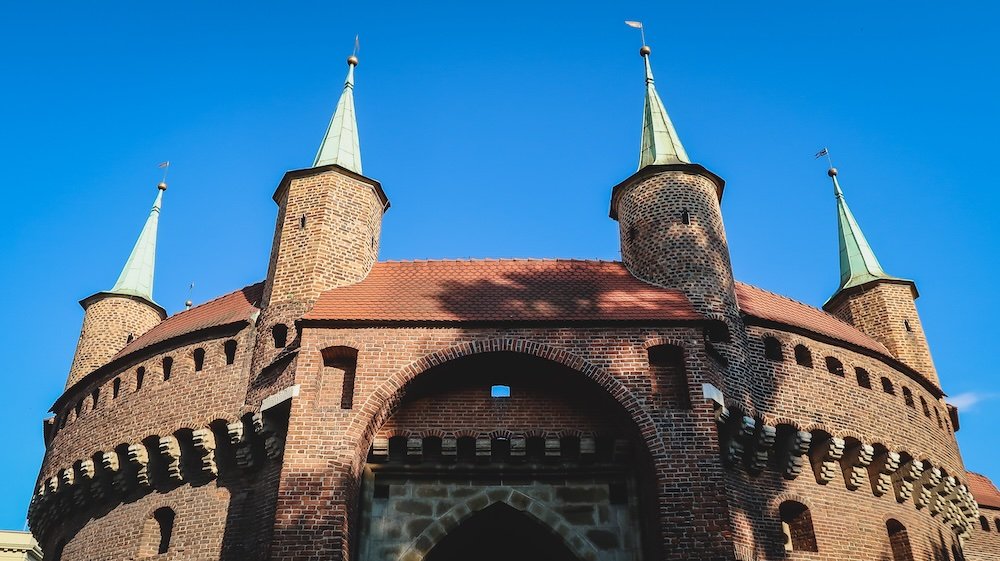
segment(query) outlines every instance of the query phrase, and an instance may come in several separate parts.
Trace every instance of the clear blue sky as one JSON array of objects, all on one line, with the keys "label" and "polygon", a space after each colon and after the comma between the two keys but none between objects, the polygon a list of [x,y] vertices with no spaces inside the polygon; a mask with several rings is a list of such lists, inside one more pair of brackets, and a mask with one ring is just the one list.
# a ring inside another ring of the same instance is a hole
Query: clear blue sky
[{"label": "clear blue sky", "polygon": [[339,94],[355,33],[362,34],[356,93],[365,173],[381,181],[393,204],[384,221],[381,259],[460,257],[566,257],[618,259],[617,224],[607,217],[610,188],[636,169],[643,92],[639,37],[622,20],[645,20],[659,89],[691,157],[728,180],[724,210],[737,278],[819,306],[838,285],[836,219],[824,163],[811,155],[829,145],[854,212],[889,274],[915,279],[922,293],[919,305],[945,390],[964,404],[959,438],[968,467],[1000,479],[1000,460],[995,443],[1000,390],[996,383],[997,249],[996,133],[999,129],[997,7],[983,2],[849,2],[457,2],[452,6],[425,7],[422,2],[335,3],[331,2],[8,3],[0,20],[0,159],[2,167],[0,313],[5,453],[0,465],[0,527],[20,529],[43,450],[40,422],[62,389],[82,319],[78,299],[112,286],[155,195],[159,161],[174,162],[161,220],[155,298],[172,313],[181,309],[193,280],[196,303],[258,280],[265,274],[276,208],[270,197],[284,171],[309,166]]}]

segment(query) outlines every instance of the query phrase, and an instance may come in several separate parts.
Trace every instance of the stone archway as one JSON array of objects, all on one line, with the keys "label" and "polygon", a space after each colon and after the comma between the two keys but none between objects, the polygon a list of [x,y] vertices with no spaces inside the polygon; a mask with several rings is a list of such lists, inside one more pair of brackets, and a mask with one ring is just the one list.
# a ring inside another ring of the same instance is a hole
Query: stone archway
[{"label": "stone archway", "polygon": [[[400,561],[449,561],[478,541],[482,547],[488,548],[493,542],[485,530],[502,528],[521,527],[529,536],[517,535],[522,544],[536,548],[529,553],[553,561],[595,561],[599,555],[594,545],[575,530],[564,518],[541,502],[517,490],[505,489],[492,489],[478,494],[451,508],[423,531],[400,556]],[[526,550],[517,556],[524,561],[533,561]],[[493,551],[498,555],[507,553],[510,544],[503,544],[505,549]],[[481,554],[477,556],[470,555],[466,558],[487,558]]]}]

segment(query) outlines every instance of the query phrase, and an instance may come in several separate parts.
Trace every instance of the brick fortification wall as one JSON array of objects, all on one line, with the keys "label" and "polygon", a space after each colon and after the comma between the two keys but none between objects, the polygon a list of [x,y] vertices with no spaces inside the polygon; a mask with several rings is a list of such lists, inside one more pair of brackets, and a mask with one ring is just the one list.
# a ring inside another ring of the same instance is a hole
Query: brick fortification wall
[{"label": "brick fortification wall", "polygon": [[[302,318],[323,291],[365,280],[377,256],[381,217],[388,203],[377,183],[334,166],[288,173],[274,197],[280,208],[260,312],[180,333],[108,362],[126,343],[125,327],[138,333],[159,322],[129,299],[107,298],[91,303],[85,321],[83,337],[66,394],[58,400],[29,519],[44,548],[63,561],[137,559],[421,560],[457,543],[448,539],[479,520],[532,521],[558,550],[583,561],[636,559],[777,560],[953,559],[976,512],[946,409],[908,286],[889,283],[852,295],[836,313],[884,344],[896,356],[783,323],[757,321],[739,309],[719,203],[720,180],[698,165],[648,167],[614,189],[612,213],[621,222],[623,264],[647,283],[682,290],[705,321],[496,322],[488,325],[463,321],[351,323]],[[972,528],[966,559],[990,559],[994,534]],[[492,384],[509,384],[512,396],[501,401],[487,394]],[[156,553],[162,528],[172,535],[167,553]]]}]

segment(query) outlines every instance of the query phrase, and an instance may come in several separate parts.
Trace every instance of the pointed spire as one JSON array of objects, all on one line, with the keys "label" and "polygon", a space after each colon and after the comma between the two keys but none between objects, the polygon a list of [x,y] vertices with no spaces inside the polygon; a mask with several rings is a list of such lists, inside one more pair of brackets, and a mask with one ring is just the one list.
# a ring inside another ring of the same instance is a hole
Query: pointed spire
[{"label": "pointed spire", "polygon": [[837,178],[838,172],[836,168],[831,167],[827,173],[832,179],[837,206],[841,278],[840,287],[837,292],[875,280],[900,280],[886,274],[882,268],[847,204]]},{"label": "pointed spire", "polygon": [[117,281],[109,293],[136,296],[154,302],[152,297],[155,261],[157,229],[163,194],[167,187],[166,182],[161,182],[158,186],[158,192],[147,220]]},{"label": "pointed spire", "polygon": [[639,50],[645,65],[646,94],[644,108],[642,138],[640,154],[639,169],[651,164],[667,164],[690,163],[688,156],[682,145],[675,129],[655,88],[649,57],[651,49],[645,45]]},{"label": "pointed spire", "polygon": [[353,95],[354,81],[354,69],[358,63],[357,56],[351,55],[347,60],[349,66],[344,88],[314,162],[313,167],[336,164],[356,173],[362,174],[361,156]]}]

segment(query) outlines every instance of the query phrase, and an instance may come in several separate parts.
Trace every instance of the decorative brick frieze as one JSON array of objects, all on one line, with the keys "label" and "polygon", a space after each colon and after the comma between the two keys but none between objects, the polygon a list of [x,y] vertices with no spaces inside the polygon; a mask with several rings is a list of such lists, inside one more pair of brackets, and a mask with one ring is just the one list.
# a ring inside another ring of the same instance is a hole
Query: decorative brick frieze
[{"label": "decorative brick frieze", "polygon": [[873,462],[875,449],[870,445],[862,443],[857,443],[846,450],[841,461],[846,486],[850,490],[856,490],[862,487],[866,481],[867,471],[867,467]]},{"label": "decorative brick frieze", "polygon": [[811,453],[814,472],[817,482],[821,484],[827,484],[833,480],[838,470],[839,461],[843,456],[845,449],[845,440],[834,437],[830,437],[821,442],[817,443]]},{"label": "decorative brick frieze", "polygon": [[892,486],[893,476],[900,467],[901,456],[897,453],[892,451],[885,451],[874,458],[873,462],[870,467],[870,473],[874,474],[871,479],[872,491],[874,495],[880,497],[892,492]]},{"label": "decorative brick frieze", "polygon": [[907,501],[913,496],[914,490],[915,482],[920,479],[924,471],[924,464],[918,460],[910,460],[904,464],[894,475],[893,481],[897,502],[903,503]]}]

